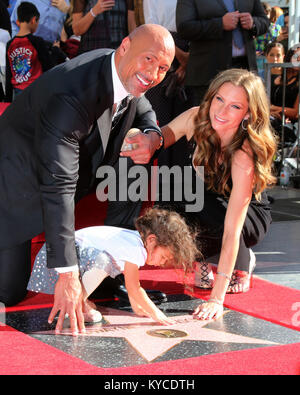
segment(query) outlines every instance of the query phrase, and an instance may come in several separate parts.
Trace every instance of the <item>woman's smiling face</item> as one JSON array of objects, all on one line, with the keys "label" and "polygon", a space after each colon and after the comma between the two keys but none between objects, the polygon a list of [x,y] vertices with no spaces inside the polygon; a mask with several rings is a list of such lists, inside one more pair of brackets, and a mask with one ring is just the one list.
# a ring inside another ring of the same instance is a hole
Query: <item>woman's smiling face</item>
[{"label": "woman's smiling face", "polygon": [[248,98],[246,92],[243,87],[236,86],[229,82],[226,82],[221,86],[211,102],[210,110],[209,112],[212,128],[216,131],[220,138],[223,146],[228,144],[232,139],[234,135],[238,130],[242,121],[249,118],[248,109],[249,111]]}]

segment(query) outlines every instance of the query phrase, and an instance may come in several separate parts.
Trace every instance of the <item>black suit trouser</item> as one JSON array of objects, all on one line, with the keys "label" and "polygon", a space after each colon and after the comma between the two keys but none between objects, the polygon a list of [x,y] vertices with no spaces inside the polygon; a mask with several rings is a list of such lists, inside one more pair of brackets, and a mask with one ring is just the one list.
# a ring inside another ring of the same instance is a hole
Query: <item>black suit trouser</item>
[{"label": "black suit trouser", "polygon": [[27,241],[10,249],[0,250],[0,302],[4,303],[7,306],[12,306],[20,302],[25,298],[27,291],[27,284],[29,280],[31,271],[31,241]]}]

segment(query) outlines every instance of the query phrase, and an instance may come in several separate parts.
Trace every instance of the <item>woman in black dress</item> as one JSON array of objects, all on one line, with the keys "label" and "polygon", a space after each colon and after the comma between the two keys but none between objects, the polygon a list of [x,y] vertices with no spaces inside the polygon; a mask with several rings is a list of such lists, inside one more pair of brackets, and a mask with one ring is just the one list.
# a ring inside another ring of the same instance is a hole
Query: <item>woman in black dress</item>
[{"label": "woman in black dress", "polygon": [[[204,167],[205,190],[203,211],[184,214],[184,208],[173,205],[172,209],[177,208],[199,232],[199,246],[205,258],[205,263],[198,269],[203,273],[197,273],[204,285],[212,287],[211,299],[197,308],[194,316],[199,319],[210,319],[219,317],[223,311],[223,303],[226,292],[238,293],[249,291],[251,273],[255,265],[254,254],[249,248],[255,245],[265,236],[271,222],[270,211],[267,198],[264,192],[266,187],[276,182],[276,178],[272,174],[273,157],[276,150],[276,142],[270,127],[268,99],[261,78],[246,70],[232,69],[220,73],[213,81],[200,107],[195,107],[182,114],[163,128],[166,148],[184,136],[194,147],[192,163],[197,172],[200,166]],[[209,257],[218,254],[218,271],[214,281],[209,263]]]}]

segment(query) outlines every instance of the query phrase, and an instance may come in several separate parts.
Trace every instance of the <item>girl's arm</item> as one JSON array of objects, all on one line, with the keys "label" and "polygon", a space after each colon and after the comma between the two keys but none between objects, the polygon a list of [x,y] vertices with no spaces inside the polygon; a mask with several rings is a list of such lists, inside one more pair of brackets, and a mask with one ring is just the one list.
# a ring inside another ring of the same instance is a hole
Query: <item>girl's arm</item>
[{"label": "girl's arm", "polygon": [[[239,248],[242,229],[245,221],[253,190],[254,174],[254,166],[253,159],[244,151],[240,150],[235,155],[232,161],[232,168],[231,173],[233,185],[229,201],[225,218],[224,229],[221,252],[218,267],[218,272],[225,274],[230,278],[234,269]],[[207,319],[218,318],[223,311],[222,305],[225,298],[226,292],[229,284],[229,280],[225,276],[217,275],[211,294],[211,298],[221,302],[221,305],[214,302],[207,303],[198,307],[194,314],[200,318]],[[202,312],[204,307],[205,313]]]},{"label": "girl's arm", "polygon": [[133,298],[129,297],[129,300],[133,311],[136,315],[144,317],[148,317],[148,314],[143,310],[141,306],[137,304]]},{"label": "girl's arm", "polygon": [[139,271],[137,265],[126,261],[124,270],[125,284],[129,296],[130,302],[132,299],[135,303],[132,307],[135,312],[136,305],[144,311],[147,315],[147,316],[152,318],[156,321],[160,323],[165,325],[169,325],[173,323],[171,319],[170,319],[160,310],[156,306],[150,299],[144,289],[141,287],[139,279]]}]

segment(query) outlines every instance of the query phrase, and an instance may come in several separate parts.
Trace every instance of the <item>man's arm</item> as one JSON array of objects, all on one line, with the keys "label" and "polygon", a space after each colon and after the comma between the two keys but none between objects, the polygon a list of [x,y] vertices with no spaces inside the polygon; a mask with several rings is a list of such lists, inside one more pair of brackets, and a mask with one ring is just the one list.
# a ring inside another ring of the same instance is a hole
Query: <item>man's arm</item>
[{"label": "man's arm", "polygon": [[141,130],[150,129],[160,131],[158,124],[156,115],[148,99],[144,96],[143,96],[137,100],[136,113],[134,122],[133,127],[135,127]]},{"label": "man's arm", "polygon": [[[48,268],[71,267],[77,264],[77,257],[75,245],[74,206],[74,198],[78,176],[79,162],[79,143],[73,132],[84,132],[87,128],[87,118],[86,113],[75,98],[61,95],[52,97],[44,106],[40,112],[36,127],[35,144],[43,213],[47,255],[47,264]],[[78,331],[85,332],[82,308],[83,295],[78,270],[67,273],[61,273],[55,289],[54,302],[48,321],[52,323],[56,314],[60,312],[56,327],[56,333],[61,332],[65,314],[68,314],[73,335],[77,335]]]},{"label": "man's arm", "polygon": [[72,266],[77,263],[77,257],[75,247],[74,222],[74,198],[78,176],[79,162],[79,142],[71,133],[77,130],[82,131],[88,128],[84,110],[79,105],[74,98],[62,96],[54,96],[44,106],[37,121],[35,141],[35,148],[37,159],[43,214],[47,251],[48,268],[52,268]]},{"label": "man's arm", "polygon": [[268,30],[270,23],[269,19],[268,18],[265,14],[263,7],[260,1],[261,0],[255,0],[252,14],[253,22],[252,32],[254,36],[259,36],[265,34]]}]

